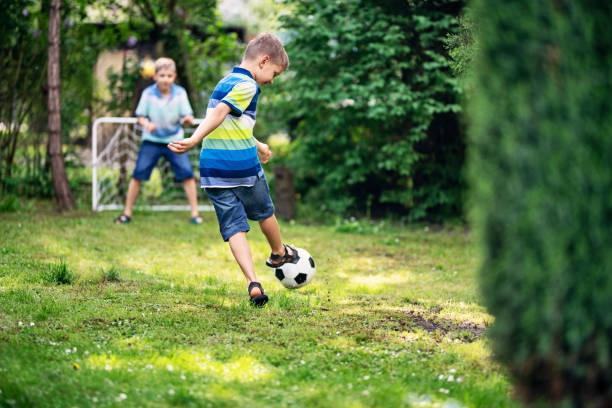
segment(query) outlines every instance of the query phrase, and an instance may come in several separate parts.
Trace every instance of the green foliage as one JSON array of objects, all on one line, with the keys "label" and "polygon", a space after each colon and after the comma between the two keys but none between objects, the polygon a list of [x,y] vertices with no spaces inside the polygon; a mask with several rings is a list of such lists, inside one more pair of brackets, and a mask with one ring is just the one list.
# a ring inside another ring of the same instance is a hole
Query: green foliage
[{"label": "green foliage", "polygon": [[47,270],[43,272],[43,280],[49,284],[62,285],[69,285],[75,282],[76,277],[73,272],[71,272],[66,263],[62,260],[58,263],[49,265]]},{"label": "green foliage", "polygon": [[455,30],[461,2],[454,0],[435,2],[410,2],[399,7],[393,2],[375,2],[366,0],[336,1],[315,1],[289,0],[293,11],[282,18],[284,28],[288,33],[287,49],[291,60],[290,70],[282,85],[289,95],[273,113],[283,115],[288,123],[291,136],[299,140],[292,163],[296,173],[298,191],[309,201],[320,203],[333,212],[357,211],[366,212],[369,201],[374,215],[392,212],[416,218],[439,215],[444,216],[461,213],[461,167],[463,160],[463,142],[455,114],[461,110],[457,103],[458,83],[452,75],[448,58],[442,44],[447,33]]},{"label": "green foliage", "polygon": [[18,210],[20,206],[20,202],[19,198],[12,194],[8,194],[3,196],[0,198],[0,212],[13,212]]},{"label": "green foliage", "polygon": [[460,77],[470,74],[473,70],[472,68],[474,56],[478,50],[478,46],[475,42],[474,30],[475,30],[472,10],[468,7],[463,9],[461,16],[458,18],[458,29],[456,33],[449,33],[443,43],[448,50],[451,61],[450,65],[456,75]]},{"label": "green foliage", "polygon": [[[226,70],[228,63],[234,63],[239,60],[241,51],[235,35],[226,32],[215,10],[216,2],[212,0],[179,0],[170,2],[164,1],[134,0],[123,2],[112,0],[103,0],[96,2],[99,7],[113,8],[114,12],[106,17],[105,24],[114,33],[119,33],[117,44],[125,45],[130,38],[141,50],[152,49],[152,58],[171,57],[177,64],[177,83],[186,88],[193,108],[200,115],[205,114],[205,104],[212,89]],[[107,102],[109,110],[123,114],[135,109],[134,96],[139,93],[137,85],[142,85],[139,70],[139,61],[128,58],[120,72],[109,73],[114,98]]]},{"label": "green foliage", "polygon": [[0,83],[0,191],[6,191],[5,179],[11,176],[14,164],[16,151],[20,145],[19,137],[24,124],[36,105],[43,103],[41,96],[46,77],[46,37],[39,27],[45,18],[34,7],[36,2],[29,0],[0,0],[0,29],[0,63],[3,79]]},{"label": "green foliage", "polygon": [[612,251],[612,174],[609,167],[612,154],[612,116],[610,107],[612,62],[610,21],[612,17],[611,2],[583,1],[510,2],[502,0],[478,0],[475,4],[479,48],[474,98],[471,104],[472,138],[470,171],[473,190],[474,219],[484,250],[484,261],[480,272],[482,289],[488,309],[496,319],[491,331],[498,358],[509,366],[524,396],[530,400],[544,398],[564,406],[612,406]]}]

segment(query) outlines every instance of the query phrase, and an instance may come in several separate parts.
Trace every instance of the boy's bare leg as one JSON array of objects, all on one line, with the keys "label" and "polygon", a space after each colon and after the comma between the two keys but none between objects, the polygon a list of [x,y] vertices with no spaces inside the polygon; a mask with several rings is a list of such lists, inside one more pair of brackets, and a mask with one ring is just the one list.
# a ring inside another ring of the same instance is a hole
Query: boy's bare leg
[{"label": "boy's bare leg", "polygon": [[127,216],[132,217],[132,212],[133,206],[137,200],[141,184],[141,181],[136,179],[132,178],[129,183],[124,212]]},{"label": "boy's bare leg", "polygon": [[285,251],[283,245],[279,226],[275,215],[274,215],[260,222],[260,226],[261,230],[265,236],[269,244],[273,254],[284,255]]},{"label": "boy's bare leg", "polygon": [[198,210],[197,197],[197,191],[196,187],[195,178],[185,179],[183,183],[184,190],[190,206],[191,210],[191,217],[197,217],[199,214]]},{"label": "boy's bare leg", "polygon": [[[238,263],[247,281],[247,284],[258,281],[255,272],[249,244],[246,236],[246,232],[239,232],[229,238],[229,242],[230,248],[234,257]],[[250,294],[253,297],[261,294],[260,288],[253,288]]]}]

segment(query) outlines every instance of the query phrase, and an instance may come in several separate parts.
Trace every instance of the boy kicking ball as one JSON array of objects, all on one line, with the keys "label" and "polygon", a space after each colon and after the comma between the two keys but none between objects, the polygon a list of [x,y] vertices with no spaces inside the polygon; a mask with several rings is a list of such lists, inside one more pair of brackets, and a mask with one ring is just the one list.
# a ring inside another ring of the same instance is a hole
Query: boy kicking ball
[{"label": "boy kicking ball", "polygon": [[261,165],[269,160],[272,154],[268,145],[260,142],[253,136],[257,102],[261,86],[272,83],[274,79],[289,67],[289,59],[280,40],[272,34],[259,34],[248,44],[241,64],[217,84],[208,103],[206,116],[191,137],[167,144],[169,149],[177,153],[184,153],[204,140],[200,156],[201,187],[205,190],[215,209],[222,237],[227,242],[247,281],[250,301],[257,306],[263,306],[268,300],[256,275],[246,234],[250,229],[247,219],[257,221],[271,248],[271,254],[265,265],[274,268],[296,260],[298,251],[292,246],[283,244],[266,178]]}]

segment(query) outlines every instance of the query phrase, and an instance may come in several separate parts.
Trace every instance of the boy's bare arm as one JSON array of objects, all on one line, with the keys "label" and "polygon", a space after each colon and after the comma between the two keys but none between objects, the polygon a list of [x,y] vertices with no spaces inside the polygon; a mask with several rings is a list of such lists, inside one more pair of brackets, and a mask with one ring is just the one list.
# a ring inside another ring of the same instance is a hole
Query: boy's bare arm
[{"label": "boy's bare arm", "polygon": [[268,162],[272,155],[272,152],[268,145],[259,141],[255,138],[254,138],[256,143],[258,155],[259,155],[261,163],[264,164]]},{"label": "boy's bare arm", "polygon": [[224,103],[219,103],[216,108],[215,108],[207,114],[205,118],[200,124],[191,137],[168,144],[169,149],[176,153],[184,153],[200,143],[207,135],[219,126],[230,112],[230,107]]}]

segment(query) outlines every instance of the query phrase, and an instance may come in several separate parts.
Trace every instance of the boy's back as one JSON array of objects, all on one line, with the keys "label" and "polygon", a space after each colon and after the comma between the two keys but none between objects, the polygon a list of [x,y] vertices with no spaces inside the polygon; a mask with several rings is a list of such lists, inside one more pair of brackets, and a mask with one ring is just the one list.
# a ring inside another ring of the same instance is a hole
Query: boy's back
[{"label": "boy's back", "polygon": [[256,117],[256,107],[260,89],[249,71],[239,67],[235,67],[232,72],[221,80],[217,85],[212,94],[207,107],[207,113],[215,109],[222,102],[230,107],[230,114],[225,117],[222,123],[205,138],[200,156],[200,168],[201,184],[203,188],[217,187],[221,188],[254,185],[256,177],[262,170],[258,157],[256,144],[253,135],[253,129]]}]

